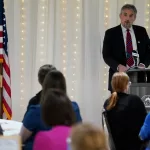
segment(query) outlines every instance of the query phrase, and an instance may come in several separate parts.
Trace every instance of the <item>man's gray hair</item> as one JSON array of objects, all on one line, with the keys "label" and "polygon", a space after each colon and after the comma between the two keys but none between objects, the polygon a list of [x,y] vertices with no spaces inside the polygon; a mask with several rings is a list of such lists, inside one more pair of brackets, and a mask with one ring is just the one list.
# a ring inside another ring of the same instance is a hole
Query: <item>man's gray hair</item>
[{"label": "man's gray hair", "polygon": [[123,10],[128,9],[133,10],[134,14],[136,15],[137,14],[137,10],[135,6],[131,4],[126,4],[121,8],[121,12],[120,12],[121,14]]}]

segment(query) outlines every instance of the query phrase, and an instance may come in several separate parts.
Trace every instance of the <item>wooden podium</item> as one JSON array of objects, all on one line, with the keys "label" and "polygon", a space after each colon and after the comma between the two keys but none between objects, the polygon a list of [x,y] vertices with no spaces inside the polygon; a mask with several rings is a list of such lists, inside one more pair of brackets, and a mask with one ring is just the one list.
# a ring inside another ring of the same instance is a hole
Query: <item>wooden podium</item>
[{"label": "wooden podium", "polygon": [[[148,112],[149,110],[150,112],[150,78],[149,80],[150,76],[149,77],[150,73],[150,69],[129,69],[127,72],[127,73],[130,78],[130,80],[132,83],[129,89],[129,93],[132,94],[138,95],[143,101]],[[142,82],[139,82],[139,78],[143,78]],[[139,74],[142,74],[142,76],[140,75],[139,77]]]}]

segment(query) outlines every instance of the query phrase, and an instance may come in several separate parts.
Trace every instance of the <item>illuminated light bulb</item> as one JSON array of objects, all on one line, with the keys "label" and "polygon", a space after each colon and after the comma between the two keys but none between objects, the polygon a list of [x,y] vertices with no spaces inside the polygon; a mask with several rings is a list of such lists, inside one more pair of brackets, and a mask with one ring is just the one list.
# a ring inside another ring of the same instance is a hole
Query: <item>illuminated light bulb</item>
[{"label": "illuminated light bulb", "polygon": [[106,83],[106,81],[103,82]]},{"label": "illuminated light bulb", "polygon": [[44,29],[41,29],[42,32],[44,32]]},{"label": "illuminated light bulb", "polygon": [[23,11],[25,8],[22,8]]},{"label": "illuminated light bulb", "polygon": [[78,45],[74,44],[75,47]]},{"label": "illuminated light bulb", "polygon": [[44,5],[42,8],[45,9]]},{"label": "illuminated light bulb", "polygon": [[63,60],[63,63],[66,63],[66,60]]},{"label": "illuminated light bulb", "polygon": [[73,75],[74,76],[75,76],[74,72]]},{"label": "illuminated light bulb", "polygon": [[64,66],[63,70],[65,71],[66,69]]},{"label": "illuminated light bulb", "polygon": [[81,15],[78,14],[75,16],[79,17]]},{"label": "illuminated light bulb", "polygon": [[63,33],[66,33],[66,30],[63,30]]},{"label": "illuminated light bulb", "polygon": [[75,54],[77,54],[76,50],[74,53]]},{"label": "illuminated light bulb", "polygon": [[66,48],[66,45],[62,46],[65,48]]},{"label": "illuminated light bulb", "polygon": [[66,41],[66,38],[63,38],[64,41]]},{"label": "illuminated light bulb", "polygon": [[22,72],[24,69],[25,68],[21,68]]},{"label": "illuminated light bulb", "polygon": [[22,51],[21,55],[23,56],[24,54]]},{"label": "illuminated light bulb", "polygon": [[23,85],[23,82],[19,83],[22,85]]},{"label": "illuminated light bulb", "polygon": [[81,8],[77,7],[75,8],[79,9]]},{"label": "illuminated light bulb", "polygon": [[76,61],[75,57],[73,60]]},{"label": "illuminated light bulb", "polygon": [[149,12],[146,13],[149,14]]},{"label": "illuminated light bulb", "polygon": [[71,90],[74,91],[74,89]]},{"label": "illuminated light bulb", "polygon": [[45,16],[43,13],[41,16]]},{"label": "illuminated light bulb", "polygon": [[77,39],[78,39],[77,35],[76,38]]},{"label": "illuminated light bulb", "polygon": [[22,22],[22,26],[23,25],[26,23]]},{"label": "illuminated light bulb", "polygon": [[78,30],[79,29],[76,29],[76,33]]},{"label": "illuminated light bulb", "polygon": [[24,30],[20,31],[23,33],[24,33]]},{"label": "illuminated light bulb", "polygon": [[21,94],[22,93],[25,91],[21,90]]},{"label": "illuminated light bulb", "polygon": [[43,56],[44,52],[43,51],[40,52]]},{"label": "illuminated light bulb", "polygon": [[21,64],[22,63],[25,61],[21,60]]},{"label": "illuminated light bulb", "polygon": [[104,16],[107,18],[108,18],[108,15]]},{"label": "illuminated light bulb", "polygon": [[149,7],[150,7],[150,4],[146,5]]},{"label": "illuminated light bulb", "polygon": [[24,48],[24,45],[20,46],[23,48]]},{"label": "illuminated light bulb", "polygon": [[44,39],[44,37],[41,37],[41,39]]},{"label": "illuminated light bulb", "polygon": [[63,53],[64,57],[66,54],[67,53]]},{"label": "illuminated light bulb", "polygon": [[103,90],[106,91],[106,89]]},{"label": "illuminated light bulb", "polygon": [[105,66],[104,68],[106,69],[108,67]]},{"label": "illuminated light bulb", "polygon": [[79,24],[78,20],[77,22],[76,20],[76,24]]},{"label": "illuminated light bulb", "polygon": [[105,9],[106,10],[108,10],[107,6]]},{"label": "illuminated light bulb", "polygon": [[73,96],[70,97],[73,98]]},{"label": "illuminated light bulb", "polygon": [[41,22],[43,24],[46,22],[43,22],[45,21]]},{"label": "illuminated light bulb", "polygon": [[22,19],[23,18],[26,16],[22,15]]},{"label": "illuminated light bulb", "polygon": [[106,74],[103,75],[106,76]]}]

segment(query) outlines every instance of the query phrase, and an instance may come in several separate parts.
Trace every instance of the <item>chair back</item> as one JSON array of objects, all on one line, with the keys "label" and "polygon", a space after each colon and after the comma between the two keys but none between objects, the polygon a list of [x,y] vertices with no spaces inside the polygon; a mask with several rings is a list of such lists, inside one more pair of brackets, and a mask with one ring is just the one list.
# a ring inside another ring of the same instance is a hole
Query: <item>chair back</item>
[{"label": "chair back", "polygon": [[110,127],[108,121],[107,115],[107,111],[104,109],[103,108],[102,115],[102,121],[103,131],[105,126],[106,125],[109,137],[109,138],[108,141],[109,139],[109,144],[110,150],[116,150],[116,149],[112,135]]}]

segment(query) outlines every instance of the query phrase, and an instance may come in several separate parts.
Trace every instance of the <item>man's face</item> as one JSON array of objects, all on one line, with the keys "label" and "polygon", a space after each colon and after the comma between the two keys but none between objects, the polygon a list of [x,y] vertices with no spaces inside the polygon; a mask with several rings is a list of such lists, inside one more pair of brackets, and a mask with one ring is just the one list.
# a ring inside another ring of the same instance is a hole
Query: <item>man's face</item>
[{"label": "man's face", "polygon": [[132,11],[134,10],[129,9],[126,9],[122,10],[122,11],[120,15],[121,24],[127,29],[129,29],[132,25],[136,18],[136,16],[134,12]]}]

